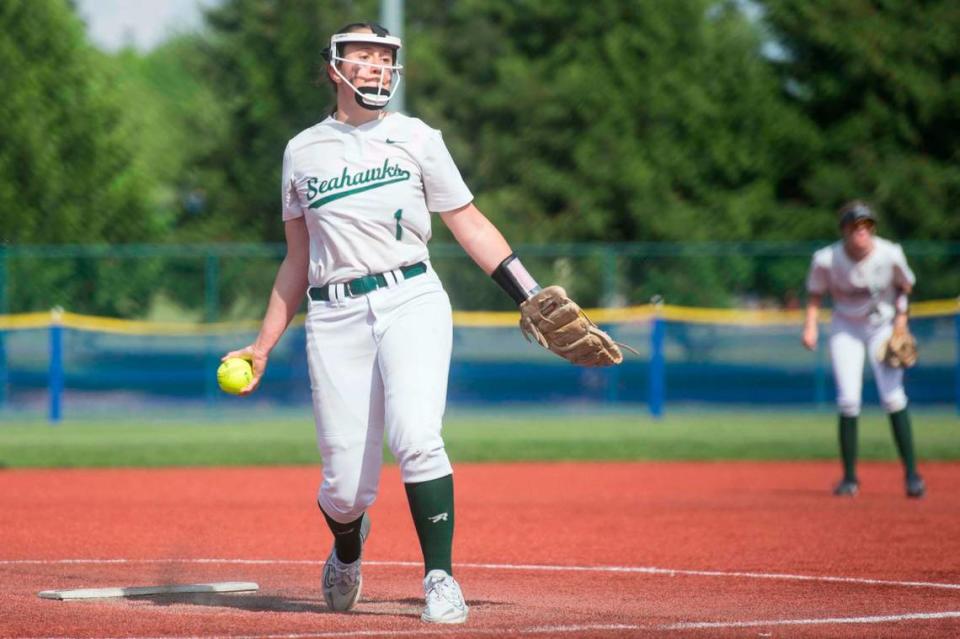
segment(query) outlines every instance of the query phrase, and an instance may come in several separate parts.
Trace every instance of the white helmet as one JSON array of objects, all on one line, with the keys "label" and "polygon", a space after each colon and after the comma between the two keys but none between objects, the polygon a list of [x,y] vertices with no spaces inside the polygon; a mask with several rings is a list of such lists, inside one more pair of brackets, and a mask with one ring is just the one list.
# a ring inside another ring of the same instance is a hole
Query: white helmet
[{"label": "white helmet", "polygon": [[[375,110],[384,108],[397,90],[401,79],[402,65],[397,64],[397,55],[402,45],[400,38],[389,35],[387,31],[378,25],[370,25],[374,33],[336,33],[331,38],[329,48],[324,51],[324,56],[335,72],[354,92],[358,104],[366,109]],[[388,65],[344,59],[343,54],[345,45],[352,43],[365,43],[391,47],[394,51],[394,64]],[[338,64],[345,61],[362,66],[373,67],[381,72],[377,87],[370,86],[357,87],[348,80],[338,68]],[[386,82],[389,73],[389,88]]]}]

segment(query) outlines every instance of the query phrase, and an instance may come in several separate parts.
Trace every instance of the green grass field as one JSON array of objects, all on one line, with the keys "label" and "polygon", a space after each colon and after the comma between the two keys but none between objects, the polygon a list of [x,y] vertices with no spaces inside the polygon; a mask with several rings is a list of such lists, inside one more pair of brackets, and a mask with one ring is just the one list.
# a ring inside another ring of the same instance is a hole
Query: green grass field
[{"label": "green grass field", "polygon": [[[689,408],[672,412],[658,422],[644,413],[571,411],[452,412],[446,421],[445,436],[448,450],[454,462],[590,460],[770,460],[834,459],[837,455],[835,416],[829,412],[693,410]],[[202,416],[159,419],[139,419],[120,417],[76,419],[54,427],[39,419],[28,420],[6,419],[0,423],[0,467],[127,467],[319,464],[309,412],[281,414],[253,412],[211,420]],[[949,411],[915,411],[913,415],[915,443],[921,460],[960,460],[960,417]],[[873,411],[860,418],[860,458],[870,460],[895,459],[896,454],[885,416]]]}]

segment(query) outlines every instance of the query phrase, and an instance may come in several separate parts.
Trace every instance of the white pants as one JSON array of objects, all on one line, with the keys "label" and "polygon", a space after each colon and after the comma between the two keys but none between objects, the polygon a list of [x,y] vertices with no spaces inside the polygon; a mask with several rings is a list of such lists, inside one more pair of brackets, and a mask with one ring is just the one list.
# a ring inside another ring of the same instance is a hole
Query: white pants
[{"label": "white pants", "polygon": [[841,415],[851,417],[858,416],[861,410],[864,361],[865,357],[869,360],[874,375],[881,404],[887,413],[897,412],[908,406],[903,384],[903,369],[890,367],[882,363],[881,349],[892,332],[892,323],[888,322],[878,325],[871,325],[866,321],[854,321],[835,315],[831,323],[830,351],[837,391],[837,405]]},{"label": "white pants", "polygon": [[453,472],[440,434],[444,412],[452,343],[452,313],[449,299],[432,267],[426,273],[359,297],[330,302],[310,300],[306,323],[307,347],[318,446],[323,462],[323,478],[318,497],[319,504],[332,519],[345,524],[356,519],[373,504],[377,495],[383,455],[384,434],[405,483],[429,481]]}]

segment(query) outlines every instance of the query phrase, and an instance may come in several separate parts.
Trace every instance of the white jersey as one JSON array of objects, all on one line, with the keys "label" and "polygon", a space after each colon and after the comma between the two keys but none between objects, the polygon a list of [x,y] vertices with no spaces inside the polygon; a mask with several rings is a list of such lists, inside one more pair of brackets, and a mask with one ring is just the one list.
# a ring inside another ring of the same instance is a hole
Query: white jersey
[{"label": "white jersey", "polygon": [[446,212],[468,205],[473,199],[444,143],[440,132],[429,127],[422,120],[391,112],[385,117],[354,127],[330,117],[290,139],[284,154],[282,178],[282,215],[284,221],[304,216],[310,237],[309,285],[314,286],[345,282],[368,274],[385,272],[428,259],[427,243],[431,236],[431,212]]},{"label": "white jersey", "polygon": [[808,293],[822,295],[828,293],[832,299],[834,314],[849,320],[866,321],[872,324],[879,324],[891,320],[895,315],[894,302],[899,290],[906,285],[912,286],[916,279],[908,265],[902,249],[899,245],[879,237],[874,237],[874,248],[862,261],[854,262],[844,250],[843,242],[839,241],[814,253],[807,280]]}]

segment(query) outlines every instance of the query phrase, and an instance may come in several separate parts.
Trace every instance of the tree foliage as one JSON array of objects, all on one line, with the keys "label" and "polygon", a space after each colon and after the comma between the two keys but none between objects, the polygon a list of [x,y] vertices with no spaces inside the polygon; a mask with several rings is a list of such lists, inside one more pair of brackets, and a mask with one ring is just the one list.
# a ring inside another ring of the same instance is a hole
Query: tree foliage
[{"label": "tree foliage", "polygon": [[86,43],[81,23],[63,0],[6,0],[0,4],[0,110],[0,239],[5,243],[57,243],[126,242],[155,238],[163,232],[144,198],[152,180],[131,163],[135,141],[123,133],[121,125],[125,108],[113,87],[100,54]]},{"label": "tree foliage", "polygon": [[188,234],[193,228],[190,223],[206,213],[208,194],[218,191],[219,172],[204,172],[198,165],[201,158],[224,146],[227,140],[228,120],[225,110],[214,89],[203,79],[197,62],[203,42],[197,35],[180,35],[169,40],[144,56],[131,49],[122,50],[110,60],[124,104],[137,107],[124,109],[123,131],[127,138],[136,140],[136,154],[132,161],[138,170],[151,175],[155,184],[148,199],[151,207],[170,229],[169,239],[180,241],[209,241],[208,237]]},{"label": "tree foliage", "polygon": [[[836,233],[832,210],[852,196],[874,200],[896,239],[955,239],[960,237],[960,218],[951,211],[960,194],[960,12],[951,1],[857,0],[838,4],[827,0],[698,0],[568,3],[424,0],[407,4],[405,53],[408,111],[441,130],[481,206],[514,241],[827,239]],[[372,0],[226,0],[208,11],[203,34],[178,37],[145,56],[128,49],[110,58],[91,49],[67,0],[10,0],[1,6],[0,56],[7,70],[1,81],[0,227],[7,241],[78,242],[168,238],[199,241],[283,239],[276,208],[280,158],[285,140],[324,117],[332,101],[319,55],[330,33],[347,22],[376,19],[378,4]],[[782,53],[770,59],[759,52],[771,46]],[[760,8],[759,18],[742,8]]]},{"label": "tree foliage", "polygon": [[899,238],[960,239],[960,217],[955,210],[960,197],[960,46],[960,6],[953,0],[913,2],[906,0],[765,0],[766,20],[785,54],[776,65],[791,102],[814,122],[824,141],[822,151],[802,171],[791,195],[813,205],[836,206],[848,198],[863,197],[873,201],[881,212],[884,230]]},{"label": "tree foliage", "polygon": [[415,110],[446,125],[455,138],[452,144],[485,208],[516,236],[535,241],[547,239],[611,240],[730,239],[762,236],[775,230],[776,184],[816,148],[816,132],[778,96],[776,76],[759,56],[760,32],[735,6],[701,0],[650,3],[603,0],[589,3],[461,2],[425,44],[411,43],[411,56],[431,61],[423,79],[411,72],[411,103]]},{"label": "tree foliage", "polygon": [[206,240],[264,239],[277,240],[284,238],[278,210],[281,161],[285,142],[301,130],[326,117],[332,99],[322,72],[321,52],[331,33],[347,22],[375,16],[375,2],[316,2],[312,0],[230,0],[207,12],[208,37],[201,53],[202,74],[216,91],[226,112],[227,133],[221,145],[208,151],[198,164],[197,171],[211,185],[208,206],[221,221],[211,225],[216,229]]},{"label": "tree foliage", "polygon": [[[537,0],[420,0],[407,3],[403,57],[408,112],[440,130],[482,209],[514,243],[573,242],[831,240],[836,237],[835,209],[855,196],[874,202],[881,215],[881,234],[897,240],[960,240],[960,46],[960,8],[950,0],[711,0],[552,2]],[[0,244],[280,241],[279,182],[283,146],[293,135],[326,117],[333,102],[320,55],[330,34],[347,22],[377,20],[379,3],[371,0],[224,0],[209,10],[201,33],[177,36],[145,55],[129,48],[111,56],[91,48],[70,0],[3,0],[0,14]],[[538,266],[588,298],[600,278],[621,279],[617,295],[644,302],[654,292],[719,304],[759,291],[780,293],[800,283],[807,259],[794,256],[779,266],[748,258],[732,263],[705,254],[678,262],[639,259],[622,262],[615,276],[606,272],[610,259],[543,259]],[[185,259],[176,265],[141,262],[8,265],[9,290],[0,292],[27,309],[65,302],[72,310],[131,315],[148,308],[155,281],[183,282],[215,266]],[[952,295],[960,278],[955,255],[937,256],[935,276],[920,275],[929,294]],[[224,264],[222,303],[241,303],[257,279]],[[191,308],[207,303],[198,287],[174,286],[166,295]],[[481,286],[463,272],[448,276],[468,291]],[[450,239],[442,223],[433,224],[440,241]]]},{"label": "tree foliage", "polygon": [[[739,239],[777,233],[783,228],[776,218],[778,183],[816,150],[816,131],[779,95],[775,73],[759,56],[760,32],[736,7],[702,0],[680,0],[670,3],[628,3],[612,0],[584,4],[535,2],[490,3],[477,0],[449,3],[437,0],[409,4],[405,52],[409,111],[442,130],[482,208],[515,240]],[[282,238],[275,214],[279,153],[288,137],[325,116],[331,95],[314,81],[323,69],[319,54],[329,34],[344,23],[374,17],[372,3],[353,3],[351,12],[294,0],[232,0],[209,13],[210,42],[205,52],[206,68],[228,110],[230,131],[224,144],[201,163],[217,188],[210,205],[233,224],[223,229],[232,237]]]}]

